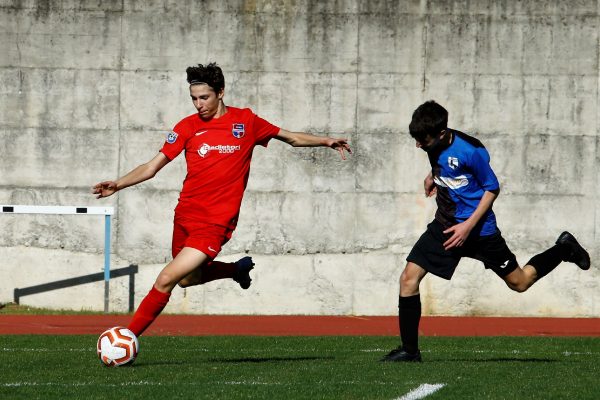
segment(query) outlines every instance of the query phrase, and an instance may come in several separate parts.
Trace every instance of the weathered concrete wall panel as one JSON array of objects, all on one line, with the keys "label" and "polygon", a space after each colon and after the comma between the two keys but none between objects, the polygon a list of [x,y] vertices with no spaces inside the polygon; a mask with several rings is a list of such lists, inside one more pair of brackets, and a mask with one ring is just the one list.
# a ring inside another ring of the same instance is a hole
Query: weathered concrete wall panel
[{"label": "weathered concrete wall panel", "polygon": [[120,25],[120,15],[109,10],[80,10],[68,9],[58,10],[54,8],[41,13],[39,8],[34,9],[4,8],[0,18],[0,24],[3,28],[0,32],[0,42],[6,55],[0,62],[2,66],[15,66],[33,68],[53,68],[84,69],[117,68],[119,64],[121,32]]},{"label": "weathered concrete wall panel", "polygon": [[8,100],[0,113],[0,123],[7,127],[24,127],[78,129],[118,129],[118,74],[112,71],[104,70],[51,69],[43,68],[19,69],[11,67],[1,69],[0,75],[2,79],[2,94]]},{"label": "weathered concrete wall panel", "polygon": [[[226,72],[226,104],[249,108],[282,128],[350,138],[354,154],[345,162],[328,149],[295,149],[275,140],[266,148],[257,148],[237,231],[222,251],[222,260],[234,260],[247,253],[257,261],[252,289],[242,292],[234,282],[217,282],[197,288],[175,290],[167,312],[298,314],[396,314],[397,280],[408,252],[434,214],[435,202],[422,194],[422,181],[428,171],[428,161],[407,133],[412,111],[425,100],[436,99],[450,111],[450,127],[476,134],[487,146],[503,190],[494,207],[505,238],[521,262],[551,245],[562,230],[569,229],[590,249],[593,258],[599,256],[600,213],[598,209],[600,112],[600,4],[597,0],[516,2],[478,1],[237,0],[0,1],[0,204],[116,206],[112,236],[113,266],[140,265],[135,298],[138,304],[169,257],[173,212],[186,171],[182,155],[165,168],[154,179],[98,202],[89,193],[92,184],[122,175],[157,154],[166,135],[180,119],[194,112],[185,81],[185,67],[216,60]],[[599,316],[599,274],[595,266],[585,274],[572,265],[563,265],[525,294],[513,293],[479,263],[465,259],[451,282],[428,276],[423,283],[423,303],[426,314],[461,315]],[[0,270],[5,278],[0,286],[0,302],[11,301],[14,288],[101,271],[102,217],[0,216]],[[59,308],[102,308],[102,283],[23,298],[27,304]],[[123,310],[127,307],[125,282],[115,281],[110,307]]]}]

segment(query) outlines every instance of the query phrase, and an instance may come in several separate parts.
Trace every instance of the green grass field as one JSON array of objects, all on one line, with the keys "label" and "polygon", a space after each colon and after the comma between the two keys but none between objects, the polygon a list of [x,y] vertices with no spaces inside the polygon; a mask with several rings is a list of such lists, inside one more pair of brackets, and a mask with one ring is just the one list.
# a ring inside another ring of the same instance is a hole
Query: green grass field
[{"label": "green grass field", "polygon": [[422,338],[423,364],[380,363],[377,359],[397,344],[397,338],[383,337],[141,337],[141,352],[132,367],[108,368],[101,365],[95,354],[95,336],[0,336],[0,399],[189,399],[398,399],[425,384],[445,385],[425,398],[435,399],[600,399],[600,340],[595,338],[515,338],[509,337],[463,338]]}]

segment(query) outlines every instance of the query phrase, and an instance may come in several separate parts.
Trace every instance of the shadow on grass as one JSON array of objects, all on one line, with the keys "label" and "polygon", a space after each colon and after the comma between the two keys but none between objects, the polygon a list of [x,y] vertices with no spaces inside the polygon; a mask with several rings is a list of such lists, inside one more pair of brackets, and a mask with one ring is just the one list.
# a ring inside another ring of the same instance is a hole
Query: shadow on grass
[{"label": "shadow on grass", "polygon": [[510,358],[497,358],[475,359],[457,359],[435,360],[436,361],[463,362],[483,363],[484,362],[509,362],[532,363],[546,363],[562,362],[564,361],[555,359],[535,358]]},{"label": "shadow on grass", "polygon": [[148,361],[136,362],[131,365],[125,365],[118,368],[128,368],[133,367],[138,368],[162,366],[178,366],[194,364],[200,364],[208,362],[213,363],[263,363],[311,361],[315,361],[332,360],[336,358],[332,357],[270,357],[254,358],[247,357],[243,358],[215,358],[207,360],[197,360],[189,361],[191,360],[181,361],[176,360],[152,361]]},{"label": "shadow on grass", "polygon": [[226,363],[257,363],[280,362],[294,362],[301,361],[332,360],[336,358],[332,357],[268,357],[254,358],[247,357],[243,358],[216,358],[208,360],[209,362]]},{"label": "shadow on grass", "polygon": [[118,367],[119,368],[142,368],[146,367],[165,366],[180,366],[201,363],[199,362],[182,361],[178,361],[174,360],[170,361],[164,360],[166,361],[155,361],[157,362],[149,361],[135,362],[134,364]]}]

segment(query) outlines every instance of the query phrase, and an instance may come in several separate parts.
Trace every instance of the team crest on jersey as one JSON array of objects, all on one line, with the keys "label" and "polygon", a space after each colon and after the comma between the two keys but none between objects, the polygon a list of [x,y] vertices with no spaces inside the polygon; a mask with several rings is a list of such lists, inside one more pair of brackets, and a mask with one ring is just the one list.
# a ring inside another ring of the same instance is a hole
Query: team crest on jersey
[{"label": "team crest on jersey", "polygon": [[234,137],[239,139],[245,136],[245,127],[243,123],[234,123],[232,129],[232,133]]},{"label": "team crest on jersey", "polygon": [[450,168],[454,170],[454,169],[458,168],[459,164],[459,162],[458,158],[454,157],[448,157],[448,165]]},{"label": "team crest on jersey", "polygon": [[167,134],[166,142],[170,144],[173,144],[177,140],[178,134],[174,132],[171,132]]}]

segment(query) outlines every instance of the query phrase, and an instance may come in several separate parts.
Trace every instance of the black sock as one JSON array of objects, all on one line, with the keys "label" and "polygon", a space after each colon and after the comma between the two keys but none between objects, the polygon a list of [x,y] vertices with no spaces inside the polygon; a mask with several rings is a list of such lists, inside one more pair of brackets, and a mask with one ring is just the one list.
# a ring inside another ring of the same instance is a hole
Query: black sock
[{"label": "black sock", "polygon": [[413,354],[418,351],[418,329],[421,316],[421,306],[420,295],[419,294],[407,297],[399,297],[399,319],[400,333],[403,349],[407,352]]},{"label": "black sock", "polygon": [[565,256],[568,251],[564,246],[556,245],[537,255],[533,256],[527,264],[532,266],[536,269],[537,273],[537,280],[538,280],[545,276],[555,268],[563,261]]}]

